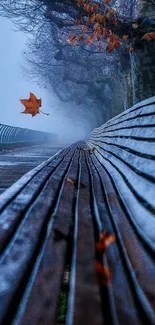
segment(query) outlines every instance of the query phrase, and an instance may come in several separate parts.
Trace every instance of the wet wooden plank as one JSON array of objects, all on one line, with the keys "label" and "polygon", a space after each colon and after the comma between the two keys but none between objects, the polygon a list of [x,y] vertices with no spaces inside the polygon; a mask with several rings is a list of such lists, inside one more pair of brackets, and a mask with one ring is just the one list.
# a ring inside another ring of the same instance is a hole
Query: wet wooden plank
[{"label": "wet wooden plank", "polygon": [[79,171],[77,195],[76,200],[74,216],[74,229],[73,250],[71,271],[70,280],[70,287],[68,308],[67,317],[67,325],[74,324],[90,324],[99,325],[104,324],[100,295],[99,286],[97,281],[95,265],[95,242],[93,220],[93,216],[91,212],[90,182],[88,171],[85,161],[84,153],[82,151],[79,163]]},{"label": "wet wooden plank", "polygon": [[[33,280],[32,285],[30,282],[29,296],[25,295],[23,297],[23,301],[19,307],[19,311],[17,313],[16,324],[29,325],[32,321],[34,325],[48,325],[57,323],[57,312],[62,280],[66,261],[70,243],[73,223],[72,216],[73,218],[73,210],[75,190],[75,185],[66,181],[67,177],[76,181],[77,175],[77,160],[80,152],[76,152],[74,156],[74,161],[70,161],[70,165],[69,168],[64,176],[63,181],[52,216],[53,220],[48,226],[48,231],[43,249],[43,253],[40,257],[40,261],[37,269],[36,276]],[[23,312],[22,304],[27,304],[25,309]],[[41,295],[42,299],[39,299]]]}]

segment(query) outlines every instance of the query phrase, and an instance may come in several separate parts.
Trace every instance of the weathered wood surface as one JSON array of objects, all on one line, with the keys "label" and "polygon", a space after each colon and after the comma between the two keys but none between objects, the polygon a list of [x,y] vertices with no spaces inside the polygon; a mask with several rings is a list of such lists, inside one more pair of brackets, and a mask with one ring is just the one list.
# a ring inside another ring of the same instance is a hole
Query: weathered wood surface
[{"label": "weathered wood surface", "polygon": [[[154,282],[155,272],[155,200],[155,165],[154,161],[155,123],[155,98],[137,105],[108,122],[100,128],[94,130],[86,142],[80,142],[65,149],[25,175],[13,186],[0,196],[0,325],[45,325],[58,324],[58,306],[64,271],[66,263],[70,264],[68,302],[66,324],[115,325],[155,325],[155,286]],[[112,278],[109,285],[105,286],[97,280],[95,266],[95,242],[102,231],[116,234],[116,241],[107,248],[102,262],[112,270]],[[66,182],[68,177],[74,182]],[[85,150],[93,147],[93,151]]]}]

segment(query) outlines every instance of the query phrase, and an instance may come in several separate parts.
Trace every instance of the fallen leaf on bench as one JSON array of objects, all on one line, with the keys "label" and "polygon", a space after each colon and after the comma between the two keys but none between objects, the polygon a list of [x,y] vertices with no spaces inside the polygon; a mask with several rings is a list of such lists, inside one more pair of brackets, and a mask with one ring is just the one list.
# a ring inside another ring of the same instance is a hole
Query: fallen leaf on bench
[{"label": "fallen leaf on bench", "polygon": [[96,263],[95,263],[97,275],[98,275],[100,280],[101,280],[103,284],[108,285],[111,279],[111,272],[108,267],[105,266],[101,264],[101,262],[96,261]]},{"label": "fallen leaf on bench", "polygon": [[[70,183],[74,185],[75,185],[75,180],[74,180],[70,178],[66,178],[66,182]],[[84,183],[82,182],[80,182],[79,186],[80,184],[80,188],[85,188],[86,187]],[[78,188],[74,189],[77,190],[77,189]]]},{"label": "fallen leaf on bench", "polygon": [[74,182],[71,178],[66,178],[66,180],[68,183],[75,184],[75,180]]},{"label": "fallen leaf on bench", "polygon": [[99,253],[100,252],[104,253],[105,249],[114,241],[116,240],[116,238],[115,234],[109,234],[105,231],[101,233],[99,240],[96,244],[96,249]]}]

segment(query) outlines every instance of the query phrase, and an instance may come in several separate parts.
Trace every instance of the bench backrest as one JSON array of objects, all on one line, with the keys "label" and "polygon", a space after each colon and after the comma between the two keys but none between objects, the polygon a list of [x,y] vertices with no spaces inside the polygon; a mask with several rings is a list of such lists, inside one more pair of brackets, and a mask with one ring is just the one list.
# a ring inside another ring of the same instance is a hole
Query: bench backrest
[{"label": "bench backrest", "polygon": [[[0,196],[0,325],[50,325],[56,324],[93,325],[109,324],[120,325],[155,324],[153,308],[155,295],[154,278],[155,222],[155,163],[155,110],[154,97],[148,101],[143,102],[126,111],[92,132],[86,142],[80,142],[65,149],[24,176],[14,185]],[[102,257],[97,253],[95,243],[103,231],[116,236],[116,240],[109,245]],[[97,277],[95,260],[104,265],[103,279]],[[106,275],[111,273],[110,282],[106,284]]]}]

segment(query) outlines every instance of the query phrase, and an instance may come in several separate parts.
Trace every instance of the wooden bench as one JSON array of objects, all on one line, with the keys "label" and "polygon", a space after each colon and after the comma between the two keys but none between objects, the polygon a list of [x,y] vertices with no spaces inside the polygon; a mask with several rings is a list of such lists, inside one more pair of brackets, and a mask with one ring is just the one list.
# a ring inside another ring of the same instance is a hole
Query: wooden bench
[{"label": "wooden bench", "polygon": [[[93,131],[85,141],[77,143],[63,150],[25,175],[16,183],[0,196],[0,325],[58,325],[66,323],[66,325],[126,325],[155,324],[155,265],[154,261],[155,249],[155,97],[136,105]],[[103,231],[115,235],[117,239],[107,247],[100,261],[110,270],[112,276],[110,281],[106,286],[97,276],[95,260],[98,258],[95,244]]]}]

